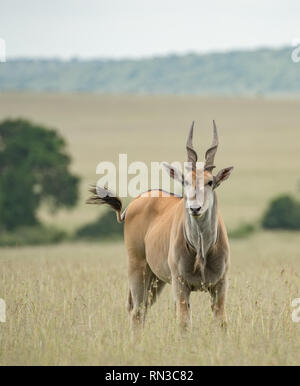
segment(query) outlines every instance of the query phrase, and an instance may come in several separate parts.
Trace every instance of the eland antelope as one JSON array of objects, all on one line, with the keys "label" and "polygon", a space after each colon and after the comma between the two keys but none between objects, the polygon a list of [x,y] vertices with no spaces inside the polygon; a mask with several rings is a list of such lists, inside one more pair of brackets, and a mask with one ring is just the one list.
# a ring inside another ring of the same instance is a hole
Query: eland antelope
[{"label": "eland antelope", "polygon": [[[127,305],[133,327],[143,324],[147,308],[153,304],[167,282],[172,285],[178,320],[182,327],[187,327],[190,322],[190,304],[189,300],[191,291],[208,291],[211,296],[213,313],[222,325],[226,325],[225,301],[227,289],[227,277],[229,266],[229,244],[225,226],[218,208],[216,189],[231,173],[234,167],[228,167],[221,170],[213,177],[214,160],[218,145],[218,134],[215,122],[213,122],[213,141],[211,147],[206,151],[204,167],[199,168],[197,162],[198,156],[193,147],[193,134],[194,122],[191,127],[186,144],[187,156],[190,169],[185,175],[171,165],[163,163],[171,178],[180,182],[184,188],[184,193],[182,197],[170,193],[167,198],[163,192],[151,190],[140,195],[131,202],[125,211],[121,215],[122,205],[121,200],[105,188],[94,186],[89,191],[94,194],[88,199],[86,203],[99,204],[107,204],[116,211],[118,222],[124,222],[124,236],[128,259],[128,268],[129,288]],[[202,200],[196,193],[200,187],[200,181],[202,181]]]}]

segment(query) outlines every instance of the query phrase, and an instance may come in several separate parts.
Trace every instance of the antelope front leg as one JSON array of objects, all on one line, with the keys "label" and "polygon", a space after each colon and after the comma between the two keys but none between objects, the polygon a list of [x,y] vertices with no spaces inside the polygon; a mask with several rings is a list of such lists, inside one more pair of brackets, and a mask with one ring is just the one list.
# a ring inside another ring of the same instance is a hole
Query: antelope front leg
[{"label": "antelope front leg", "polygon": [[212,310],[214,314],[214,315],[220,322],[222,327],[226,327],[227,323],[227,318],[225,308],[225,304],[227,292],[227,279],[225,276],[221,281],[216,284],[210,291],[212,302]]},{"label": "antelope front leg", "polygon": [[190,325],[191,321],[190,320],[190,305],[189,300],[190,294],[190,290],[184,282],[183,278],[175,274],[172,278],[172,284],[174,296],[176,307],[176,314],[179,325],[182,330],[186,330]]}]

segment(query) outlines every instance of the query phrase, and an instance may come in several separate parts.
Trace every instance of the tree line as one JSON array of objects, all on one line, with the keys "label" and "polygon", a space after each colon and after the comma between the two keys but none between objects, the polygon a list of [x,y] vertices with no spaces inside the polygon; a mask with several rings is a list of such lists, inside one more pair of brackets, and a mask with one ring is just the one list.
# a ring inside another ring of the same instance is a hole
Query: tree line
[{"label": "tree line", "polygon": [[[12,245],[54,243],[64,240],[70,237],[66,232],[41,224],[37,216],[37,212],[41,204],[47,204],[53,212],[63,208],[72,208],[76,206],[79,195],[79,186],[80,178],[70,171],[71,158],[67,151],[65,139],[56,130],[21,119],[7,120],[0,123],[0,245]],[[288,195],[284,194],[273,199],[268,205],[258,224],[243,224],[228,234],[232,237],[246,237],[258,228],[300,230],[300,202]],[[115,215],[112,211],[107,211],[94,222],[80,227],[73,238],[77,239],[102,240],[106,238],[122,237],[122,226],[116,222]]]}]

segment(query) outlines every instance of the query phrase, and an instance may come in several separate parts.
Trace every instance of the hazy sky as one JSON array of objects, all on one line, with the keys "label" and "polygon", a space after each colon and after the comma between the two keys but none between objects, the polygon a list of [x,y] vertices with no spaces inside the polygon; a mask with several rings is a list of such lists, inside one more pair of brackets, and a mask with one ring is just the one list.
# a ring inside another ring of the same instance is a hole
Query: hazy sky
[{"label": "hazy sky", "polygon": [[290,44],[293,39],[300,38],[300,0],[130,0],[0,0],[0,37],[6,40],[7,57],[24,56],[51,57],[56,56],[66,58],[76,56],[85,58],[94,57],[139,57],[174,53],[218,51],[239,48],[250,48],[260,46],[280,46],[284,44]]}]

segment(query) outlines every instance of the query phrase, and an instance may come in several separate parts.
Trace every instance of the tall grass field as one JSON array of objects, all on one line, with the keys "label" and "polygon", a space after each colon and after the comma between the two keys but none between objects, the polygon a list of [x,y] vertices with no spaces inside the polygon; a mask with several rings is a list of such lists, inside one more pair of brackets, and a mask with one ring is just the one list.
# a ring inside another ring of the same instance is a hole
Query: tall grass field
[{"label": "tall grass field", "polygon": [[[122,241],[104,241],[97,243],[72,242],[52,246],[0,248],[0,297],[6,301],[6,323],[0,323],[0,365],[300,365],[300,324],[292,320],[292,300],[300,297],[300,233],[283,231],[270,232],[259,230],[248,237],[231,239],[231,265],[227,307],[228,323],[227,332],[223,331],[215,324],[211,313],[209,297],[206,293],[192,293],[192,330],[184,335],[179,332],[176,325],[171,288],[166,286],[159,300],[149,312],[142,338],[138,343],[131,339],[126,308],[127,284],[126,252]],[[89,184],[97,181],[96,166],[100,161],[112,161],[117,164],[119,153],[126,153],[129,161],[145,161],[149,166],[151,161],[184,161],[186,136],[192,120],[196,123],[194,144],[202,158],[212,139],[212,119],[216,120],[219,129],[220,143],[216,159],[217,168],[235,165],[231,178],[218,189],[219,206],[228,229],[232,230],[244,223],[258,224],[270,200],[277,195],[287,193],[300,200],[300,128],[299,123],[300,99],[228,98],[185,96],[154,96],[33,93],[0,93],[0,119],[22,117],[57,129],[67,140],[69,152],[73,159],[72,170],[81,177],[80,201],[73,211],[62,210],[53,215],[44,206],[38,215],[45,224],[55,225],[70,232],[100,216],[107,209],[85,205]],[[131,200],[125,199],[125,205]]]}]

